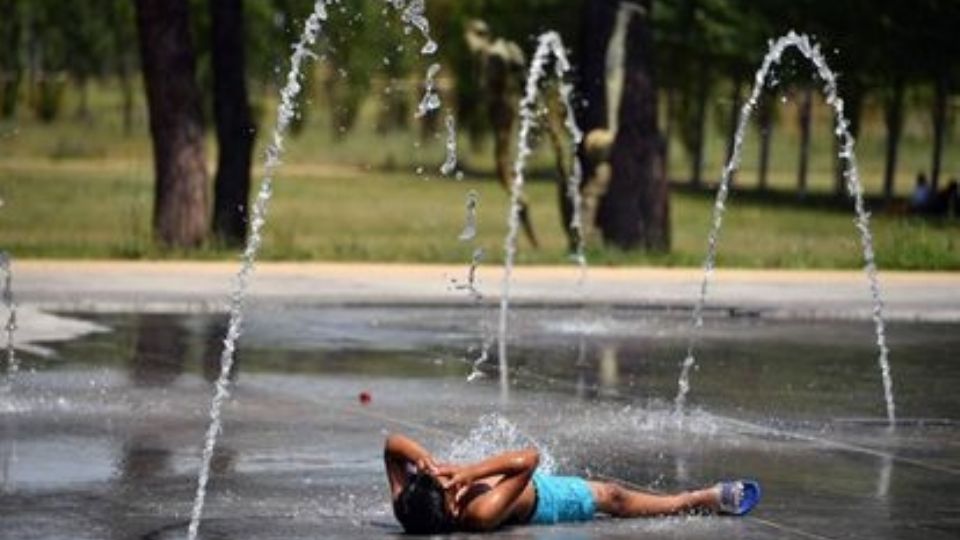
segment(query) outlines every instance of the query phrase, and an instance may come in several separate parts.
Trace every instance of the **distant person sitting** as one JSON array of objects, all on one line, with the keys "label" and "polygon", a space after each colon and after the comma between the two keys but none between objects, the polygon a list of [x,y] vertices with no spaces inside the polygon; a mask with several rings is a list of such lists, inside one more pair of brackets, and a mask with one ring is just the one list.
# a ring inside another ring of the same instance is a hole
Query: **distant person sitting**
[{"label": "distant person sitting", "polygon": [[927,180],[925,174],[921,172],[917,175],[915,187],[910,200],[910,209],[915,213],[926,213],[930,211],[933,200],[933,191]]},{"label": "distant person sitting", "polygon": [[650,494],[625,488],[613,483],[588,481],[579,477],[561,477],[538,472],[539,453],[532,448],[498,454],[471,464],[440,464],[418,443],[404,436],[395,434],[387,438],[384,451],[385,464],[395,516],[408,534],[443,534],[455,531],[491,531],[507,525],[544,524],[592,520],[596,512],[624,518],[675,515],[699,510],[743,516],[756,505],[760,497],[759,484],[748,480],[723,482],[699,490],[669,495]]}]

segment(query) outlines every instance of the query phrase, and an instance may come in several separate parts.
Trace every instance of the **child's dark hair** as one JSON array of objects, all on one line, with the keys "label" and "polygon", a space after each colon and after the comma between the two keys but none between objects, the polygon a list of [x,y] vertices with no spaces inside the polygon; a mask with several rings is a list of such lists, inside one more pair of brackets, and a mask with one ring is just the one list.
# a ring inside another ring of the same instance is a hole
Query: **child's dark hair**
[{"label": "child's dark hair", "polygon": [[418,473],[413,476],[394,502],[395,515],[407,533],[416,534],[434,534],[450,532],[454,529],[454,520],[446,505],[443,487],[435,477],[425,473]]}]

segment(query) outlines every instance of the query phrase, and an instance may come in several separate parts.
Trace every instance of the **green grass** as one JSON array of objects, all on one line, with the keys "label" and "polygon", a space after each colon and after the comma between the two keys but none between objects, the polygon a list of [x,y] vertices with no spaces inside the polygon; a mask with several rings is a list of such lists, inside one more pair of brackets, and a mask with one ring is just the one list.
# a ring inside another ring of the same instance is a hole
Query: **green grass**
[{"label": "green grass", "polygon": [[[270,260],[338,260],[438,262],[461,263],[468,260],[474,246],[486,249],[488,263],[501,260],[507,200],[504,191],[490,179],[424,180],[412,174],[294,168],[277,178],[262,258]],[[19,257],[133,258],[235,258],[237,251],[212,247],[189,253],[159,251],[150,236],[151,172],[145,164],[89,166],[65,163],[45,167],[0,165],[6,205],[0,211],[0,244]],[[808,208],[804,206],[765,202],[749,197],[732,196],[720,247],[721,266],[805,268],[856,268],[862,262],[850,211],[832,207]],[[880,216],[873,223],[880,266],[889,269],[960,269],[960,225]],[[645,255],[592,248],[589,255],[594,264],[699,265],[703,256],[712,203],[709,194],[677,192],[672,197],[673,251],[665,255]],[[564,239],[559,226],[555,187],[544,181],[529,185],[534,219],[543,244],[542,250],[521,249],[521,263],[565,263]],[[465,193],[472,188],[480,193],[479,234],[473,245],[456,240],[463,225]]]},{"label": "green grass", "polygon": [[[300,135],[288,141],[285,163],[277,177],[262,258],[273,260],[336,260],[464,263],[476,246],[485,248],[488,263],[501,260],[507,194],[490,178],[490,147],[474,149],[461,137],[462,157],[477,175],[460,182],[439,178],[436,170],[443,157],[443,134],[421,138],[408,131],[379,136],[370,127],[376,103],[368,103],[358,128],[343,141],[334,141],[320,102]],[[41,125],[24,116],[0,126],[0,247],[20,257],[236,259],[237,251],[209,246],[188,253],[158,249],[151,238],[152,162],[142,102],[138,102],[133,134],[123,134],[119,118],[119,96],[109,86],[91,92],[94,123],[73,120],[71,94],[64,106],[64,119],[52,125]],[[767,198],[733,194],[720,243],[721,266],[800,268],[855,268],[863,264],[849,205],[821,204],[813,200],[802,203],[791,196]],[[878,213],[873,221],[879,265],[886,269],[960,269],[960,225]],[[670,254],[650,255],[603,249],[591,238],[589,254],[593,264],[701,265],[712,206],[712,193],[675,191],[672,196],[673,248]],[[521,247],[520,263],[567,263],[553,182],[538,181],[528,186],[535,224],[544,247],[537,251]],[[780,106],[782,127],[774,137],[771,185],[782,190],[793,186],[796,161],[796,134],[787,103]],[[811,171],[811,190],[816,193],[832,190],[832,146],[823,104],[818,107]],[[874,114],[865,118],[859,156],[867,191],[879,193],[883,138]],[[904,172],[925,166],[929,152],[921,119],[911,116],[904,144],[899,193],[907,193],[910,184]],[[456,241],[464,219],[464,197],[470,188],[480,192],[480,234],[473,245]],[[708,141],[705,177],[708,182],[717,178],[724,146],[723,138],[714,134]],[[750,136],[738,185],[749,187],[753,184],[756,149],[755,135]],[[673,142],[670,167],[674,178],[683,177],[686,167],[681,147]],[[531,167],[549,172],[553,160],[547,151],[536,153]],[[945,164],[947,174],[960,168],[959,156],[948,147]],[[210,142],[208,158],[213,162],[215,146]],[[423,176],[413,173],[417,166],[425,167]]]}]

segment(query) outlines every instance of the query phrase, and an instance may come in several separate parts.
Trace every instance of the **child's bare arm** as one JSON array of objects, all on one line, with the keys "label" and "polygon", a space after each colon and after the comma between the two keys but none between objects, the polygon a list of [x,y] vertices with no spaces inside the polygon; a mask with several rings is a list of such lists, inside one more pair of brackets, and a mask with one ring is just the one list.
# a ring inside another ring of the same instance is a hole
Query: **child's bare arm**
[{"label": "child's bare arm", "polygon": [[514,503],[527,485],[539,462],[539,455],[536,449],[530,449],[504,453],[479,462],[456,469],[447,485],[455,487],[467,486],[478,480],[494,476],[504,477],[490,490],[469,501],[461,511],[460,520],[465,527],[476,530],[490,530],[496,528],[508,517]]},{"label": "child's bare arm", "polygon": [[417,442],[403,435],[397,434],[392,434],[385,440],[384,455],[385,467],[390,484],[392,497],[396,497],[405,486],[407,477],[407,464],[414,464],[419,471],[435,470],[437,466],[432,455]]}]

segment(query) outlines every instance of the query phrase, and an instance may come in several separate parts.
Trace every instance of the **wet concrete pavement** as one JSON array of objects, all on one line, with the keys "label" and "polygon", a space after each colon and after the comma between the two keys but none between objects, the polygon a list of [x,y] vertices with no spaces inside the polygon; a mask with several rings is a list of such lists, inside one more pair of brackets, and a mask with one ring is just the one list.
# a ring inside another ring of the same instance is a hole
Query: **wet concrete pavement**
[{"label": "wet concrete pavement", "polygon": [[[504,403],[494,363],[481,367],[488,377],[466,382],[489,312],[449,307],[260,307],[252,310],[241,345],[235,391],[224,411],[225,424],[201,532],[203,538],[378,538],[399,534],[389,509],[380,456],[384,434],[402,430],[449,458],[469,459],[503,448],[529,444],[541,445],[546,466],[560,472],[612,478],[654,491],[690,488],[735,476],[757,477],[766,488],[762,505],[747,519],[692,517],[598,522],[554,527],[517,527],[498,534],[512,538],[815,538],[819,539],[956,538],[960,529],[960,366],[955,361],[960,335],[952,324],[892,324],[890,340],[901,422],[890,432],[885,423],[871,327],[867,322],[788,322],[715,314],[708,319],[688,412],[680,425],[671,410],[678,369],[686,343],[687,318],[631,309],[523,309],[513,315],[509,399]],[[26,370],[0,398],[0,539],[86,539],[183,538],[190,509],[224,316],[138,314],[85,314],[81,318],[111,330],[52,345],[54,357],[26,356]],[[362,390],[373,396],[366,406],[357,399]]]}]

